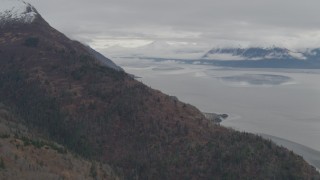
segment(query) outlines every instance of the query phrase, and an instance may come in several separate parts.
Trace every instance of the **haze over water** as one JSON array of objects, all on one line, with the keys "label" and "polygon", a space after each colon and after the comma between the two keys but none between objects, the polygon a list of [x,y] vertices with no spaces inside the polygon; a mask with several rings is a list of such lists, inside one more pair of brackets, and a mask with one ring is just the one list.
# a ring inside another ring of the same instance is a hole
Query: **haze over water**
[{"label": "haze over water", "polygon": [[[313,164],[319,168],[320,164],[320,94],[320,70],[273,69],[240,69],[220,68],[211,66],[183,64],[172,61],[160,62],[156,62],[144,60],[128,59],[115,59],[115,62],[120,65],[129,73],[139,76],[142,82],[169,95],[177,96],[181,101],[192,104],[204,112],[212,112],[229,114],[229,118],[223,121],[222,126],[231,127],[237,130],[261,134],[272,135],[268,137],[300,154],[304,155],[305,159],[313,162]],[[305,147],[299,147],[295,143],[311,148],[316,151],[309,150],[305,150]]]}]

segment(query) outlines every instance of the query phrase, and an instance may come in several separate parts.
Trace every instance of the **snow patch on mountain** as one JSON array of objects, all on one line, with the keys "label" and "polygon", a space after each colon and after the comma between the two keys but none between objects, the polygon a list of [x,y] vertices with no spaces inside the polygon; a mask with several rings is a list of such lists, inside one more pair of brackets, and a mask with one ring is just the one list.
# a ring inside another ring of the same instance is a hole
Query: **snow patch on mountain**
[{"label": "snow patch on mountain", "polygon": [[291,51],[289,52],[290,56],[294,57],[296,59],[302,60],[306,60],[307,58],[303,53],[297,52],[293,52]]},{"label": "snow patch on mountain", "polygon": [[1,0],[0,11],[0,25],[3,25],[12,22],[30,23],[33,22],[37,15],[38,14],[35,8],[31,5],[21,0]]}]

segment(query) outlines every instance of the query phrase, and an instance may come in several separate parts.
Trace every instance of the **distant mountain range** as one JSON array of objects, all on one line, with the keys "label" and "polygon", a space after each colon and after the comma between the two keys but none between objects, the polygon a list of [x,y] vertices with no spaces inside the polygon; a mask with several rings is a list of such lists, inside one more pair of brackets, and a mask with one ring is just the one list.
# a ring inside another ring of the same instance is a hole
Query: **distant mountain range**
[{"label": "distant mountain range", "polygon": [[251,47],[249,48],[215,48],[206,53],[202,58],[204,59],[217,60],[255,60],[276,59],[290,59],[305,60],[306,58],[304,54],[299,52],[294,52],[289,50],[285,48],[274,47],[268,48]]},{"label": "distant mountain range", "polygon": [[268,48],[257,47],[241,48],[215,48],[207,52],[199,61],[201,63],[210,64],[220,66],[236,67],[259,68],[316,68],[314,69],[320,68],[320,49],[310,49],[303,51],[293,51],[285,48],[275,47],[276,46]]},{"label": "distant mountain range", "polygon": [[186,63],[232,67],[251,68],[297,68],[320,69],[320,48],[307,49],[298,51],[276,46],[266,47],[229,47],[213,48],[209,50],[203,45],[187,44],[176,44],[163,41],[156,41],[146,45],[135,48],[130,48],[112,47],[106,51],[109,54],[114,55],[114,57],[136,58],[149,59],[160,61],[173,60]]}]

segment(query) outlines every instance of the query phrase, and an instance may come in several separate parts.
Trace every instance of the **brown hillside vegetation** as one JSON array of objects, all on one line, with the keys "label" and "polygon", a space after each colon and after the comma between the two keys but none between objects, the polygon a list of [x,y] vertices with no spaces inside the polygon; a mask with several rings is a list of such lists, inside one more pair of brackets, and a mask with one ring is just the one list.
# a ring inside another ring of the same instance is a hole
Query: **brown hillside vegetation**
[{"label": "brown hillside vegetation", "polygon": [[[13,25],[0,28],[0,101],[10,108],[14,115],[18,117],[19,121],[29,128],[34,129],[44,137],[49,137],[51,141],[56,141],[75,153],[87,158],[109,164],[117,174],[125,179],[320,179],[319,173],[300,157],[287,150],[257,136],[251,134],[238,132],[214,125],[201,114],[196,108],[149,88],[125,73],[114,70],[103,65],[92,56],[85,46],[70,40],[60,33],[52,28],[39,16],[36,21],[28,25]],[[6,146],[10,145],[11,135],[9,139],[0,141]],[[27,151],[35,151],[33,147]]]},{"label": "brown hillside vegetation", "polygon": [[0,104],[0,179],[4,180],[7,179],[44,179],[48,180],[53,179],[62,179],[71,180],[75,179],[79,180],[83,179],[119,179],[108,165],[94,161],[89,161],[68,152],[66,148],[53,142],[42,139],[38,136],[30,132],[27,127],[19,123],[15,116],[11,114],[3,104]]}]

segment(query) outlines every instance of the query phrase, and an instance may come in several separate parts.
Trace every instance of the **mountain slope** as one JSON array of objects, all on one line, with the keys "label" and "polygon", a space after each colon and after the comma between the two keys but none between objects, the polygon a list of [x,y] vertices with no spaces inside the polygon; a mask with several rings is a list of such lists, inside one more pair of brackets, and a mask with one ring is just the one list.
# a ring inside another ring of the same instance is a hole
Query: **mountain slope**
[{"label": "mountain slope", "polygon": [[1,144],[0,153],[0,179],[81,179],[119,179],[107,164],[91,161],[78,157],[68,152],[66,148],[54,142],[45,140],[45,138],[40,138],[38,134],[34,134],[31,130],[20,123],[16,116],[12,114],[6,106],[0,103],[0,146]]},{"label": "mountain slope", "polygon": [[89,159],[100,161],[110,164],[115,171],[126,179],[206,179],[210,178],[223,179],[304,179],[319,178],[319,174],[300,157],[295,155],[291,152],[259,137],[250,134],[237,132],[215,125],[204,117],[197,109],[190,105],[180,102],[176,99],[149,88],[122,71],[106,66],[85,46],[78,42],[72,41],[59,32],[52,28],[37,14],[35,19],[30,23],[21,23],[7,24],[0,29],[0,101],[10,108],[13,114],[18,117],[19,121],[42,136],[55,141],[63,145],[71,151]]},{"label": "mountain slope", "polygon": [[123,69],[122,68],[118,66],[113,62],[109,59],[104,56],[90,47],[89,46],[87,47],[91,55],[93,55],[95,58],[96,59],[106,66],[111,68],[117,71],[123,71]]}]

